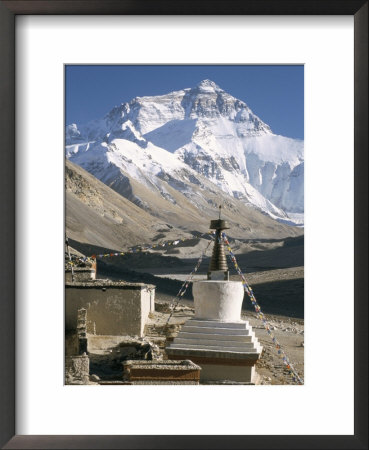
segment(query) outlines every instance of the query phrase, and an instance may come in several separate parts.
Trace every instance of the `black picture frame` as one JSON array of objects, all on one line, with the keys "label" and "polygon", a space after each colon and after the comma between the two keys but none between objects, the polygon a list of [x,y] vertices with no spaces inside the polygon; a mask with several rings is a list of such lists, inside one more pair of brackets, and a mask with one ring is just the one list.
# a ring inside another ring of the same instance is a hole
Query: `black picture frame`
[{"label": "black picture frame", "polygon": [[[252,448],[259,449],[368,449],[368,251],[368,17],[368,1],[362,0],[226,0],[185,0],[175,2],[170,0],[26,0],[0,1],[0,221],[0,247],[3,256],[0,261],[0,445],[7,449],[94,449],[98,448],[121,449],[196,449],[219,449],[223,448],[234,449]],[[130,436],[55,436],[15,436],[15,298],[16,286],[21,280],[15,278],[15,160],[15,16],[21,14],[75,14],[98,15],[109,14],[140,15],[145,14],[268,15],[354,15],[355,68],[354,111],[355,116],[354,147],[355,181],[354,218],[355,222],[354,257],[355,355],[354,374],[354,435],[344,436],[296,436],[292,435],[278,436]]]}]

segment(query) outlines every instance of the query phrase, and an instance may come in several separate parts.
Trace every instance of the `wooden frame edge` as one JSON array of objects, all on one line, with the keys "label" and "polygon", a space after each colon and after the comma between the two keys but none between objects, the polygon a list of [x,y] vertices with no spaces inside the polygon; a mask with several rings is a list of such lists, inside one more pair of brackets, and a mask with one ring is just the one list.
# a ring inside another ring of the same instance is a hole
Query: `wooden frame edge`
[{"label": "wooden frame edge", "polygon": [[[51,0],[35,1],[10,0],[0,2],[0,94],[1,98],[0,117],[0,145],[2,161],[0,165],[0,236],[1,248],[5,257],[0,262],[0,284],[2,300],[0,304],[0,351],[6,370],[0,371],[0,443],[5,449],[96,448],[145,448],[149,449],[182,448],[207,448],[218,449],[222,448],[307,449],[311,448],[334,449],[368,449],[368,384],[367,320],[368,314],[368,246],[368,71],[368,0],[249,0],[245,1],[231,0],[226,4],[221,0],[199,2],[194,0],[178,2],[176,6],[168,0],[157,0],[154,4],[144,0]],[[15,436],[15,429],[15,175],[15,55],[15,15],[20,14],[112,14],[122,14],[300,14],[353,14],[355,22],[355,243],[355,343],[359,340],[365,343],[355,347],[355,436],[128,436]]]}]

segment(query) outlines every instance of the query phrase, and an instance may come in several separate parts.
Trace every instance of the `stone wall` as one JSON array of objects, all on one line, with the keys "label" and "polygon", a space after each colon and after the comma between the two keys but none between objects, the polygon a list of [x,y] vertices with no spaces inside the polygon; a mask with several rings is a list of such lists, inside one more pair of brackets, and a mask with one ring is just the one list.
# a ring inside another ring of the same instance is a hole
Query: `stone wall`
[{"label": "stone wall", "polygon": [[123,362],[124,373],[123,371],[123,379],[138,384],[149,384],[153,383],[158,384],[199,384],[201,367],[195,364],[191,360],[179,361],[164,360],[160,361],[138,361],[128,360],[128,361]]},{"label": "stone wall", "polygon": [[88,352],[87,328],[87,310],[84,308],[82,308],[77,310],[77,325],[78,347],[78,354],[81,355],[85,353],[87,354]]},{"label": "stone wall", "polygon": [[[145,327],[146,321],[150,313],[155,311],[155,301],[154,303],[155,295],[155,289],[148,289],[141,291],[141,299],[142,316],[145,317],[145,321],[144,325]],[[142,332],[143,334],[143,329]],[[141,336],[144,334],[140,335]]]},{"label": "stone wall", "polygon": [[65,272],[65,282],[72,282],[73,277],[75,282],[87,282],[91,280],[95,280],[96,278],[96,269],[91,267],[82,268],[77,267],[73,268],[73,273],[72,275],[72,270],[68,268]]},{"label": "stone wall", "polygon": [[77,313],[79,309],[84,308],[87,310],[87,333],[101,335],[113,335],[118,336],[122,335],[143,336],[145,326],[149,313],[154,311],[154,297],[155,287],[151,285],[147,285],[139,283],[114,282],[106,280],[96,280],[84,283],[78,282],[70,283],[66,283],[65,288],[65,327],[67,332],[76,329],[77,317]]},{"label": "stone wall", "polygon": [[66,384],[84,384],[88,383],[89,379],[89,359],[87,355],[80,355],[76,356],[66,356],[65,361],[65,380]]}]

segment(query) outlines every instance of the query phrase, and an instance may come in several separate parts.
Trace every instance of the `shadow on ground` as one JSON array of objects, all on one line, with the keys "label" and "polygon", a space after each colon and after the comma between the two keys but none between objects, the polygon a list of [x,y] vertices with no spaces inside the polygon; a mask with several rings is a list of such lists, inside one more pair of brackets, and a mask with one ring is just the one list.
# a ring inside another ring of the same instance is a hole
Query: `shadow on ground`
[{"label": "shadow on ground", "polygon": [[[280,280],[258,284],[253,286],[253,292],[262,311],[267,314],[271,314],[282,315],[295,318],[304,318],[304,278],[297,278],[299,279],[284,280]],[[250,301],[246,293],[245,295],[243,305],[243,309],[249,311],[254,311],[254,308]]]},{"label": "shadow on ground", "polygon": [[121,379],[123,374],[123,362],[127,360],[152,360],[151,348],[149,344],[145,343],[122,342],[122,343],[112,347],[104,354],[97,354],[93,352],[89,353],[90,363],[90,373],[96,375],[101,379],[105,380],[114,379]]}]

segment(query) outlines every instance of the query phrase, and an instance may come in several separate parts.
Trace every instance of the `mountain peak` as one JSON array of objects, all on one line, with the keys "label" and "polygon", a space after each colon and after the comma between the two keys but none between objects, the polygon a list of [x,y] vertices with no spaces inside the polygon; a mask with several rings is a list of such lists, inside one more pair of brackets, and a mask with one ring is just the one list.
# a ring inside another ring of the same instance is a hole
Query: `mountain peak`
[{"label": "mountain peak", "polygon": [[298,214],[303,213],[303,143],[273,134],[269,126],[253,113],[247,105],[222,89],[212,80],[204,79],[196,86],[156,96],[137,97],[131,101],[115,108],[103,118],[78,127],[72,124],[66,129],[67,156],[75,162],[86,168],[111,185],[111,180],[122,186],[123,196],[130,190],[120,177],[121,169],[141,184],[161,189],[162,197],[173,203],[178,201],[162,187],[163,180],[172,188],[192,196],[188,183],[202,184],[196,179],[197,173],[223,190],[225,194],[252,205],[273,217],[286,221],[286,211]]},{"label": "mountain peak", "polygon": [[211,80],[207,79],[203,80],[196,86],[196,87],[200,89],[202,91],[213,92],[218,91],[222,91],[216,83]]}]

